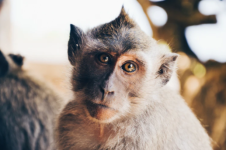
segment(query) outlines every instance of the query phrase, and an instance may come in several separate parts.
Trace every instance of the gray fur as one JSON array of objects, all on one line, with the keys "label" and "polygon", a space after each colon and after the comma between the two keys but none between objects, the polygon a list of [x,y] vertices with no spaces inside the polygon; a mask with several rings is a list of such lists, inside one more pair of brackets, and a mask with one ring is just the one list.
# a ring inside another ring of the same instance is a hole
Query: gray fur
[{"label": "gray fur", "polygon": [[5,75],[0,77],[0,149],[3,150],[55,150],[54,137],[54,127],[56,115],[59,110],[60,106],[59,102],[61,99],[54,89],[41,79],[39,79],[29,74],[29,72],[23,70],[20,65],[17,65],[14,61],[11,56],[5,56],[8,64],[8,70]]}]

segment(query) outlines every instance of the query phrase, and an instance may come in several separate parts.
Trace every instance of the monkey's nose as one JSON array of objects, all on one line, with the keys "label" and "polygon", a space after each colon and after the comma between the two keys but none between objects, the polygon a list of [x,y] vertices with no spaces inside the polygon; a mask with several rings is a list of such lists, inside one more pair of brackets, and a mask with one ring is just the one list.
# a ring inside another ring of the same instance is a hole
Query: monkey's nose
[{"label": "monkey's nose", "polygon": [[114,95],[114,91],[109,91],[108,89],[104,88],[101,87],[102,95],[102,99],[100,99],[104,102],[105,101],[110,97]]}]

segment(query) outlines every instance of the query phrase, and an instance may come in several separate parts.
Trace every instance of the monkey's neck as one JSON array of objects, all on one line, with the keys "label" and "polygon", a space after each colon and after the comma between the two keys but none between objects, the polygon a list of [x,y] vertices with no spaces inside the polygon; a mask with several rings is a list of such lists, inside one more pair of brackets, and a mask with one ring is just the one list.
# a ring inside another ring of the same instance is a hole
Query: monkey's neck
[{"label": "monkey's neck", "polygon": [[119,135],[120,133],[120,136],[122,132],[118,133],[118,131],[122,131],[123,130],[116,127],[115,128],[113,124],[98,123],[98,125],[97,123],[94,127],[93,125],[93,130],[95,134],[96,140],[97,138],[99,142],[106,142],[106,140],[109,140],[109,137],[113,138]]}]

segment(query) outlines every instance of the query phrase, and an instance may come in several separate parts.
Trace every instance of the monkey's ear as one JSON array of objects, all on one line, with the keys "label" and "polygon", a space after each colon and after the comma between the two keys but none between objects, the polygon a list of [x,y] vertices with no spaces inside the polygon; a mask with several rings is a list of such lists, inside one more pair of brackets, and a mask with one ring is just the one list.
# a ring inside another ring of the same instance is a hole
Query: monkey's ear
[{"label": "monkey's ear", "polygon": [[4,55],[1,51],[0,49],[0,77],[1,77],[7,74],[7,73],[9,69],[9,65]]},{"label": "monkey's ear", "polygon": [[68,44],[68,58],[71,64],[74,65],[75,63],[76,56],[77,56],[83,45],[84,44],[85,36],[84,32],[79,28],[75,26],[72,23],[70,26],[70,38]]},{"label": "monkey's ear", "polygon": [[157,73],[157,77],[160,79],[161,83],[162,86],[167,84],[170,79],[172,75],[175,70],[176,66],[175,68],[175,63],[177,59],[177,57],[180,55],[173,53],[168,53],[170,54],[166,54],[162,57],[161,64],[161,65]]},{"label": "monkey's ear", "polygon": [[13,54],[9,54],[9,55],[15,64],[16,64],[21,67],[23,65],[24,57],[18,54],[17,55]]}]

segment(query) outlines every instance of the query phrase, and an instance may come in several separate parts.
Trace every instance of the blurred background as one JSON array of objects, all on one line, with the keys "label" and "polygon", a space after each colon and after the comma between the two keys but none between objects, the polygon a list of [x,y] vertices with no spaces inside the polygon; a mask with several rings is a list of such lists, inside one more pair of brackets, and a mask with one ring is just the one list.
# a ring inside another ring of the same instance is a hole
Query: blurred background
[{"label": "blurred background", "polygon": [[63,92],[68,91],[63,84],[66,77],[66,69],[69,64],[67,58],[67,44],[69,37],[69,28],[71,23],[81,28],[85,31],[88,29],[115,19],[118,15],[123,4],[128,13],[139,25],[144,32],[158,41],[160,45],[166,48],[170,51],[180,54],[178,65],[178,77],[180,81],[180,92],[206,129],[212,140],[213,146],[215,150],[226,150],[226,0],[107,0],[66,0],[62,1],[58,0],[0,0],[1,5],[0,10],[0,48],[3,52],[10,53],[19,53],[25,56],[26,60],[24,68],[40,74],[59,88]]}]

